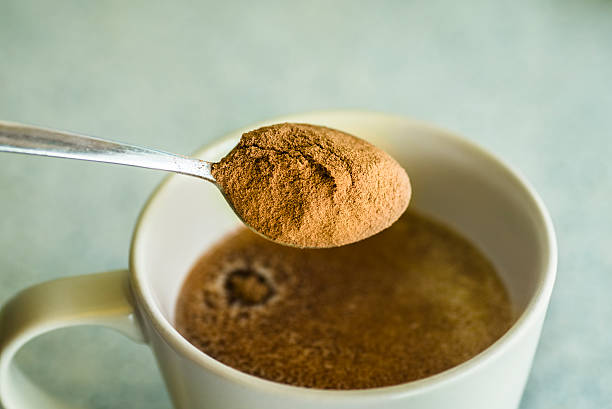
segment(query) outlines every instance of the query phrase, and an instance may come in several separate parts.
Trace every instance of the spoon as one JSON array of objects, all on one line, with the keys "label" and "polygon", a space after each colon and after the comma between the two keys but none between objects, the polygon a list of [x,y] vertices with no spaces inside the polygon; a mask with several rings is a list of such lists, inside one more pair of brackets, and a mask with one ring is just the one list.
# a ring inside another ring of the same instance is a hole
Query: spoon
[{"label": "spoon", "polygon": [[[385,229],[398,219],[407,207],[411,192],[409,179],[404,169],[387,154],[357,137],[324,127],[305,124],[277,124],[244,134],[239,144],[219,164],[170,153],[73,133],[8,122],[0,120],[0,152],[8,152],[119,164],[167,171],[197,177],[215,184],[239,219],[253,231],[277,243],[298,247],[320,248],[340,246],[364,239]],[[267,171],[261,171],[262,155],[267,155]],[[285,138],[288,133],[298,135],[294,138]],[[263,146],[272,143],[271,147]]]}]

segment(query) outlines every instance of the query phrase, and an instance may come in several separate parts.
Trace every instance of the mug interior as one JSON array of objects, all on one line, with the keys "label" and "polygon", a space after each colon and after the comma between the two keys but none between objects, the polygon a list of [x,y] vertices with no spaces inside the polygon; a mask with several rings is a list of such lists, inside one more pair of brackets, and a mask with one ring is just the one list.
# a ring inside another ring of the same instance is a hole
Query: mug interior
[{"label": "mug interior", "polygon": [[[413,188],[413,197],[410,207],[449,225],[472,241],[494,264],[509,292],[517,320],[521,318],[547,286],[551,288],[554,272],[555,249],[551,223],[538,197],[521,178],[488,153],[459,137],[422,123],[388,115],[358,112],[331,112],[285,117],[236,131],[213,145],[198,152],[197,157],[216,162],[237,143],[242,132],[268,124],[287,121],[304,122],[332,127],[357,135],[389,152],[408,171]],[[173,328],[175,303],[183,282],[191,268],[207,248],[241,224],[215,186],[192,177],[172,174],[157,190],[143,211],[135,233],[131,257],[133,280],[158,326],[163,327],[167,334],[183,343],[185,348],[195,349]]]}]

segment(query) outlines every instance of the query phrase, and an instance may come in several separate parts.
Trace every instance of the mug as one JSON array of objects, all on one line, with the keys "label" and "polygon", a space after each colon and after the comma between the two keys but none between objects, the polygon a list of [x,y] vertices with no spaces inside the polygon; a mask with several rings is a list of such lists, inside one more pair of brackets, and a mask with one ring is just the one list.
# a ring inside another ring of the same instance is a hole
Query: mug
[{"label": "mug", "polygon": [[255,124],[234,132],[198,152],[197,157],[216,162],[235,145],[243,132],[277,122],[301,122],[328,126],[359,136],[388,152],[408,171],[413,187],[412,207],[447,224],[467,237],[493,262],[508,290],[515,309],[515,322],[505,334],[488,348],[462,364],[430,377],[394,386],[360,390],[322,390],[291,386],[261,379],[226,366],[197,349],[181,336],[173,326],[174,307],[180,288],[191,267],[205,250],[240,223],[214,185],[180,175],[170,175],[155,191],[142,211],[134,231],[131,247],[129,269],[56,280],[26,289],[10,300],[0,312],[0,397],[6,409],[65,408],[66,404],[37,388],[13,362],[14,355],[21,346],[38,335],[61,327],[84,324],[110,327],[152,348],[175,408],[241,409],[390,408],[437,409],[447,407],[458,409],[510,409],[518,406],[527,379],[554,283],[557,259],[556,240],[550,216],[538,195],[525,179],[491,154],[458,136],[421,122],[379,113],[343,111],[299,114]]}]

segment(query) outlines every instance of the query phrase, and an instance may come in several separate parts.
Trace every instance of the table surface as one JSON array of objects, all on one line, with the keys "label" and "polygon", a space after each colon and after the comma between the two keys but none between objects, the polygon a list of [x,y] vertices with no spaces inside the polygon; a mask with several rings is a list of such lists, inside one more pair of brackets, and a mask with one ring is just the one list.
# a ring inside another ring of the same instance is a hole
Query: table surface
[{"label": "table surface", "polygon": [[[521,170],[541,194],[551,212],[558,232],[560,255],[558,279],[521,408],[600,408],[612,405],[612,338],[610,334],[612,274],[612,165],[612,2],[600,0],[570,1],[367,2],[358,4],[351,1],[263,2],[102,2],[9,0],[0,3],[0,118],[72,130],[185,154],[229,131],[256,121],[288,113],[333,108],[357,108],[395,113],[425,120],[466,135]],[[0,153],[0,304],[22,288],[48,279],[119,268],[127,265],[130,234],[141,206],[163,175],[154,171]],[[29,344],[18,358],[21,365],[49,390],[92,408],[167,408],[171,405],[150,351],[110,331],[85,327],[55,331]]]}]

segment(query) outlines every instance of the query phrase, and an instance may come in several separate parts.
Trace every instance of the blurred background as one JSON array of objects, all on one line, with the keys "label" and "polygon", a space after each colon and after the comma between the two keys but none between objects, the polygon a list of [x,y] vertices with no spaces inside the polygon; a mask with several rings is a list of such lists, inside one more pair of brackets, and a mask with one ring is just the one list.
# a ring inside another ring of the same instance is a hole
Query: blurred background
[{"label": "blurred background", "polygon": [[[552,214],[558,232],[560,259],[558,279],[529,382],[520,408],[600,408],[612,406],[612,300],[612,211],[612,2],[591,0],[494,2],[488,1],[327,1],[109,2],[3,0],[0,4],[0,118],[85,133],[186,154],[229,131],[274,116],[310,110],[353,108],[390,112],[428,121],[465,135],[521,170],[539,191]],[[0,154],[0,304],[24,287],[49,279],[125,267],[132,228],[145,199],[165,175],[159,172],[72,161]],[[19,357],[20,364],[42,385],[76,403],[95,408],[170,408],[170,403],[150,350],[109,331],[85,327],[57,331],[30,343]]]}]

